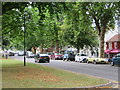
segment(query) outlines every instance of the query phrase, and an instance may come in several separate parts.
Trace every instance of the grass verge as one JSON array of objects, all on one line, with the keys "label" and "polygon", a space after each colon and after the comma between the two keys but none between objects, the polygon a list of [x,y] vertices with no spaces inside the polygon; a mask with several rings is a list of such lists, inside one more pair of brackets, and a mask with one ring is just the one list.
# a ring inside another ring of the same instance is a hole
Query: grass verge
[{"label": "grass verge", "polygon": [[26,64],[28,65],[24,67],[22,61],[6,59],[2,60],[0,60],[1,63],[2,61],[2,87],[5,88],[68,88],[83,87],[96,85],[108,83],[110,81],[100,78],[93,77],[91,76],[85,75],[69,72],[62,70],[51,68],[35,64],[29,63]]}]

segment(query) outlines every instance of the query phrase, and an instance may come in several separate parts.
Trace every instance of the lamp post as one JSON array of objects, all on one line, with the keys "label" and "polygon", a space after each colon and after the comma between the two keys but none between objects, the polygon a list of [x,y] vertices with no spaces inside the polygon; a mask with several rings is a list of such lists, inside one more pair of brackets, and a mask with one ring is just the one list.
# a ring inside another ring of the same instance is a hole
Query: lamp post
[{"label": "lamp post", "polygon": [[25,39],[26,29],[25,22],[26,24],[25,19],[26,19],[25,16],[27,12],[25,10],[24,15],[24,66],[26,66],[26,62],[25,51],[25,46],[26,44],[25,43]]}]

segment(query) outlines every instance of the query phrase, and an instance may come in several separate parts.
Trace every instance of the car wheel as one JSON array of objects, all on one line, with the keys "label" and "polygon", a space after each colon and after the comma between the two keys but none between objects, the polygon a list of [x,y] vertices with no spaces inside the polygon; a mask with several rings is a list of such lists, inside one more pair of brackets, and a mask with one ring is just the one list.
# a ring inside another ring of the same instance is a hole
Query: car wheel
[{"label": "car wheel", "polygon": [[37,63],[40,63],[39,59],[38,61],[37,59]]},{"label": "car wheel", "polygon": [[82,63],[82,61],[79,62]]},{"label": "car wheel", "polygon": [[75,62],[77,62],[76,59]]},{"label": "car wheel", "polygon": [[114,66],[114,62],[111,62],[111,65]]},{"label": "car wheel", "polygon": [[87,64],[89,64],[89,61],[87,59]]},{"label": "car wheel", "polygon": [[47,62],[50,63],[49,59]]},{"label": "car wheel", "polygon": [[96,60],[95,62],[94,60],[93,64],[97,64]]}]

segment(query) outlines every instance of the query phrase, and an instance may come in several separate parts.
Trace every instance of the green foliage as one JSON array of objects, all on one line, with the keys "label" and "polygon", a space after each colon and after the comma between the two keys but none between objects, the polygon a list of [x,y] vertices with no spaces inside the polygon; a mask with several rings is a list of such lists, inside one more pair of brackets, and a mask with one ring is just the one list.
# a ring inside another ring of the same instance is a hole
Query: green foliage
[{"label": "green foliage", "polygon": [[71,3],[70,7],[67,8],[71,11],[67,11],[66,14],[67,12],[67,16],[65,17],[64,24],[67,26],[62,28],[64,29],[65,27],[66,29],[64,32],[63,37],[64,35],[64,40],[70,44],[71,45],[78,49],[79,52],[79,49],[84,47],[85,46],[94,46],[98,43],[95,43],[97,39],[96,38],[96,34],[95,34],[91,25],[92,21],[91,23],[89,19],[88,21],[88,18],[87,13],[85,16],[81,14],[82,11],[80,7],[79,9],[79,3]]},{"label": "green foliage", "polygon": [[[55,46],[57,50],[58,49],[64,46],[69,45],[73,46],[78,49],[85,47],[83,46],[88,46],[92,47],[98,44],[97,34],[100,35],[102,31],[102,33],[104,33],[111,28],[115,28],[114,27],[116,16],[118,17],[119,4],[117,3],[113,3],[105,2],[107,3],[89,2],[60,2],[62,3],[54,2],[37,2],[32,4],[28,3],[3,3],[3,12],[4,10],[2,17],[3,17],[2,24],[3,22],[2,32],[4,43],[7,39],[7,43],[6,45],[10,47],[15,47],[20,49],[23,48],[24,42],[24,32],[23,28],[25,24],[26,49],[29,49],[34,46],[38,47],[39,46],[42,48],[47,48],[53,46]],[[97,28],[96,32],[92,26],[93,22],[95,24],[95,28]],[[7,8],[6,5],[11,5]]]}]

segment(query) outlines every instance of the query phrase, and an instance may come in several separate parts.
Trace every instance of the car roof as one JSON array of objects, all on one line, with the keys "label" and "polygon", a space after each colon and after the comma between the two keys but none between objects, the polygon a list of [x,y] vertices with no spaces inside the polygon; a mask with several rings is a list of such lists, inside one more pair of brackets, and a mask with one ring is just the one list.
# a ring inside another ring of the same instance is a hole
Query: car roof
[{"label": "car roof", "polygon": [[76,53],[79,54],[86,54],[84,53]]},{"label": "car roof", "polygon": [[48,54],[38,54],[41,56],[48,56]]}]

